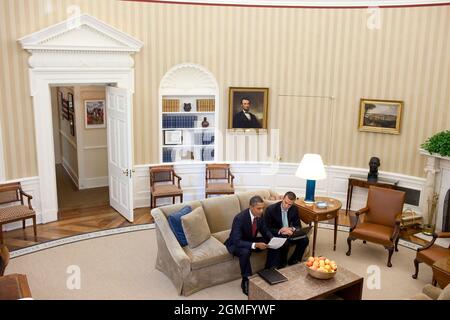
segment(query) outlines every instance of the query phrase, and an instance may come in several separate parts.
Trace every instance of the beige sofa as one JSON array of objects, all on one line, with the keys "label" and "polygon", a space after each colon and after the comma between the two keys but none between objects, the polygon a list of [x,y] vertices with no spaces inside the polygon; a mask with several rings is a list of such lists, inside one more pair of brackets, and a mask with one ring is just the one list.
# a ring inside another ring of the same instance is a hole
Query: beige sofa
[{"label": "beige sofa", "polygon": [[[158,251],[157,253],[156,268],[165,274],[170,278],[180,294],[187,296],[204,288],[223,283],[240,278],[239,259],[229,254],[224,244],[229,235],[233,219],[235,215],[248,207],[250,198],[255,195],[259,195],[269,204],[280,196],[270,190],[258,190],[249,192],[239,193],[233,195],[218,197],[155,208],[151,212],[155,221]],[[167,219],[168,215],[180,209],[185,205],[189,205],[194,209],[202,206],[212,236],[193,250],[189,246],[181,247],[171,229]],[[263,269],[267,253],[263,251],[251,255],[251,261],[253,272]],[[305,257],[309,252],[309,246],[305,252]]]}]

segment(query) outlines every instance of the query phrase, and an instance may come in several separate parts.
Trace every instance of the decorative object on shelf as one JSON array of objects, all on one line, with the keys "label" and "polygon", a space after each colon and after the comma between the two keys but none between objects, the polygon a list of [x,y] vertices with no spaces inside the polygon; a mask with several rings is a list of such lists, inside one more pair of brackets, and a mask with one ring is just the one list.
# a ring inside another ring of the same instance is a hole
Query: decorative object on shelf
[{"label": "decorative object on shelf", "polygon": [[214,112],[215,110],[215,100],[213,99],[198,99],[196,100],[197,106],[197,111],[200,112]]},{"label": "decorative object on shelf", "polygon": [[164,144],[167,145],[178,145],[182,144],[182,137],[183,139],[182,131],[180,130],[168,130],[164,131]]},{"label": "decorative object on shelf", "polygon": [[182,152],[181,156],[181,160],[194,160],[194,153],[191,151],[185,151],[183,152]]},{"label": "decorative object on shelf", "polygon": [[438,201],[439,196],[437,193],[433,193],[431,197],[427,199],[428,205],[428,222],[422,226],[422,233],[426,235],[432,236],[434,234],[435,228],[435,223],[436,209]]},{"label": "decorative object on shelf", "polygon": [[380,159],[377,157],[371,157],[369,163],[370,170],[369,171],[367,180],[370,182],[377,182],[378,178],[378,168],[380,165]]},{"label": "decorative object on shelf", "polygon": [[359,125],[359,130],[364,131],[395,134],[400,134],[400,124],[403,105],[403,101],[391,100],[375,100],[360,98]]},{"label": "decorative object on shelf", "polygon": [[191,103],[184,103],[184,107],[183,108],[185,112],[187,112],[191,111],[192,108]]},{"label": "decorative object on shelf", "polygon": [[321,156],[318,154],[305,154],[303,157],[295,174],[296,176],[307,180],[306,189],[306,193],[304,201],[307,204],[313,204],[315,200],[314,196],[316,180],[321,180],[326,178],[326,174],[323,162]]},{"label": "decorative object on shelf", "polygon": [[207,117],[204,117],[202,123],[201,122],[202,127],[206,128],[207,127],[209,126],[209,122],[207,121]]},{"label": "decorative object on shelf", "polygon": [[70,132],[72,136],[75,136],[75,126],[74,115],[71,111],[69,114],[69,118],[68,121],[69,119],[70,128]]},{"label": "decorative object on shelf", "polygon": [[229,120],[228,129],[235,129],[245,128],[255,129],[267,129],[268,107],[268,100],[269,88],[255,88],[229,87]]},{"label": "decorative object on shelf", "polygon": [[180,111],[179,107],[180,101],[177,99],[163,99],[162,102],[162,108],[163,112],[178,112]]},{"label": "decorative object on shelf", "polygon": [[85,128],[89,129],[106,128],[105,113],[105,100],[84,100],[85,108]]},{"label": "decorative object on shelf", "polygon": [[419,215],[414,211],[410,208],[406,208],[402,213],[400,227],[402,229],[404,229],[408,227],[412,227],[423,224],[422,223],[422,216]]},{"label": "decorative object on shelf", "polygon": [[438,154],[442,156],[450,157],[450,131],[446,130],[435,134],[432,137],[428,138],[426,142],[421,145],[422,148],[427,151],[431,154],[434,153]]},{"label": "decorative object on shelf", "polygon": [[68,95],[68,104],[69,112],[74,112],[74,103],[73,94],[69,92],[67,95]]}]

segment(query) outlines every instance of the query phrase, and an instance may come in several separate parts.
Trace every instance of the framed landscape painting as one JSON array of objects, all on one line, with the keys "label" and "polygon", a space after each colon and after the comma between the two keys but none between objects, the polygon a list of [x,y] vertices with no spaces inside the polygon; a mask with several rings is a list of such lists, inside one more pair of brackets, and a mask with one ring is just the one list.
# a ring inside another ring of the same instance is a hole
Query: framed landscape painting
[{"label": "framed landscape painting", "polygon": [[86,129],[101,128],[106,128],[105,111],[105,100],[85,100],[85,125]]},{"label": "framed landscape painting", "polygon": [[379,132],[381,133],[400,134],[400,125],[403,106],[403,101],[391,100],[382,100],[360,99],[359,126],[359,131]]}]

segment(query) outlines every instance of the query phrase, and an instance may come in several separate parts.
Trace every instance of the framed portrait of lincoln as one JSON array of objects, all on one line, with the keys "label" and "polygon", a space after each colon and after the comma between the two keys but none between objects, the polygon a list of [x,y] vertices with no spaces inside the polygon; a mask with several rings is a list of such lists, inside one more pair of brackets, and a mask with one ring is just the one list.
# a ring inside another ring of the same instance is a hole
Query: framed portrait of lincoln
[{"label": "framed portrait of lincoln", "polygon": [[243,87],[229,87],[229,114],[228,129],[267,129],[268,115],[268,108],[269,88]]}]

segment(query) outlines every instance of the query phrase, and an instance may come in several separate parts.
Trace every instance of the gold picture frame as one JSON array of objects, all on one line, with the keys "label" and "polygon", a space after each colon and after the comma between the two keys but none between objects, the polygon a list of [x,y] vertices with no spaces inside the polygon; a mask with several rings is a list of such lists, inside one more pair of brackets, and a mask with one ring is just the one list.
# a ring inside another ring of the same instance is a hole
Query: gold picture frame
[{"label": "gold picture frame", "polygon": [[[228,129],[267,129],[268,117],[268,110],[269,88],[249,87],[229,87],[229,114]],[[247,117],[243,111],[243,103],[249,105],[249,113]]]},{"label": "gold picture frame", "polygon": [[359,125],[358,127],[359,131],[373,132],[393,134],[399,134],[403,107],[403,101],[395,100],[379,100],[360,98],[359,119]]}]

